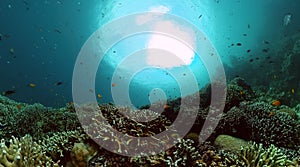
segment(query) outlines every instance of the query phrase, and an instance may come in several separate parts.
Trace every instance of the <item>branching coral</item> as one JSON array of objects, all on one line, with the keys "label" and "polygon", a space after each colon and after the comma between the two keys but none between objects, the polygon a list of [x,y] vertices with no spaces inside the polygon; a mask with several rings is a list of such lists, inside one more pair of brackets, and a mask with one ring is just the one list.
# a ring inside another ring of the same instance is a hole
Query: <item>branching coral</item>
[{"label": "branching coral", "polygon": [[245,147],[241,149],[240,158],[243,159],[246,164],[247,167],[270,166],[268,167],[278,167],[283,166],[281,167],[287,166],[292,164],[293,163],[289,160],[287,158],[280,150],[273,145],[266,149],[263,148],[262,144],[255,144],[255,143],[250,146],[246,147]]},{"label": "branching coral", "polygon": [[51,158],[46,156],[44,151],[43,153],[41,146],[39,145],[35,142],[33,142],[32,137],[28,135],[25,136],[19,140],[18,138],[12,137],[7,146],[5,140],[1,140],[0,165],[0,167],[27,167],[36,166],[55,167],[59,167],[58,163],[53,162]]}]

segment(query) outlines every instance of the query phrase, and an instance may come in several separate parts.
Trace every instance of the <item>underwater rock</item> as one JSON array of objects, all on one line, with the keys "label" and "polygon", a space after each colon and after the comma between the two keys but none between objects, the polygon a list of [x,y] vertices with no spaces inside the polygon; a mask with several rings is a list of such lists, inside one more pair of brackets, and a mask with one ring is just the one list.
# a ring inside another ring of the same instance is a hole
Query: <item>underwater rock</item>
[{"label": "underwater rock", "polygon": [[250,145],[249,142],[246,141],[242,139],[237,138],[232,136],[226,135],[220,135],[215,139],[214,144],[215,146],[221,149],[223,149],[227,151],[235,152],[236,153],[240,151],[242,147],[246,147]]}]

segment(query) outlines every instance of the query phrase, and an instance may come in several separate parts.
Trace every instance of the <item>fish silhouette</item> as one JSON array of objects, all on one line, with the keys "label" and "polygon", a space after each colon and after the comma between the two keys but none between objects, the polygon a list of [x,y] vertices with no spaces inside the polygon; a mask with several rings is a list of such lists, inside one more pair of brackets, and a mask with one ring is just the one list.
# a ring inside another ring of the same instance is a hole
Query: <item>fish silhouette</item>
[{"label": "fish silhouette", "polygon": [[288,26],[286,25],[290,24],[292,16],[292,14],[290,13],[288,13],[284,16],[283,21],[283,26]]}]

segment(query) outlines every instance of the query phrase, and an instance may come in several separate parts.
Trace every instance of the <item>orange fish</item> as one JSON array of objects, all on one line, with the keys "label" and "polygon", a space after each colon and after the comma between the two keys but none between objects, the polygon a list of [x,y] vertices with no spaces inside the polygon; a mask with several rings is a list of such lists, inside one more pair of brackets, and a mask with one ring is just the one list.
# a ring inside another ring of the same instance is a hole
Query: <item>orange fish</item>
[{"label": "orange fish", "polygon": [[276,115],[275,114],[275,112],[271,111],[269,115],[272,116]]},{"label": "orange fish", "polygon": [[31,87],[34,88],[36,85],[34,83],[30,83],[30,84],[27,85]]},{"label": "orange fish", "polygon": [[275,106],[280,106],[281,104],[282,103],[278,100],[276,100],[272,102],[272,105]]},{"label": "orange fish", "polygon": [[171,107],[169,105],[165,104],[163,108],[165,109],[169,109]]},{"label": "orange fish", "polygon": [[117,86],[117,85],[113,83],[112,86],[113,87]]},{"label": "orange fish", "polygon": [[22,107],[21,103],[20,105],[19,103],[16,107],[19,109],[23,108]]}]

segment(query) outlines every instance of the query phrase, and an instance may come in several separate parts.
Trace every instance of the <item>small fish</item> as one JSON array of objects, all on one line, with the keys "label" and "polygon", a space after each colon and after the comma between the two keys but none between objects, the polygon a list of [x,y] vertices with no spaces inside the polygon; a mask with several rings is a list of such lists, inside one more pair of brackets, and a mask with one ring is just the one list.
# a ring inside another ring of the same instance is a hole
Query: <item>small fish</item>
[{"label": "small fish", "polygon": [[113,82],[112,87],[118,86],[114,83]]},{"label": "small fish", "polygon": [[99,92],[97,95],[97,96],[99,99],[103,97],[102,96]]},{"label": "small fish", "polygon": [[33,83],[29,83],[28,86],[33,88],[37,86]]},{"label": "small fish", "polygon": [[13,55],[14,55],[15,51],[14,52],[14,48],[10,48],[9,51],[10,54]]},{"label": "small fish", "polygon": [[292,15],[291,13],[288,13],[284,16],[283,21],[283,26],[286,26],[290,24],[291,23]]},{"label": "small fish", "polygon": [[281,104],[282,103],[278,100],[274,100],[272,103],[273,106],[280,106]]},{"label": "small fish", "polygon": [[242,46],[242,44],[240,43],[235,44],[238,46]]},{"label": "small fish", "polygon": [[199,20],[202,16],[202,13],[198,18]]},{"label": "small fish", "polygon": [[293,89],[291,89],[291,93],[294,94],[295,92],[295,90]]},{"label": "small fish", "polygon": [[63,82],[58,82],[54,84],[58,86],[63,84]]},{"label": "small fish", "polygon": [[22,108],[22,104],[18,104],[16,107],[20,110]]},{"label": "small fish", "polygon": [[8,90],[2,93],[4,96],[8,96],[13,94],[16,93],[15,90]]},{"label": "small fish", "polygon": [[274,116],[275,114],[275,112],[271,111],[269,114],[269,116]]},{"label": "small fish", "polygon": [[171,107],[169,105],[165,104],[163,108],[165,109],[169,109]]},{"label": "small fish", "polygon": [[266,48],[262,49],[262,51],[266,53],[269,52],[269,48]]},{"label": "small fish", "polygon": [[60,34],[63,33],[58,29],[54,29],[54,31]]},{"label": "small fish", "polygon": [[6,126],[6,124],[1,124],[0,122],[0,129],[4,129]]}]

